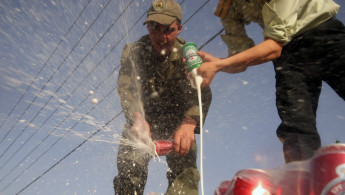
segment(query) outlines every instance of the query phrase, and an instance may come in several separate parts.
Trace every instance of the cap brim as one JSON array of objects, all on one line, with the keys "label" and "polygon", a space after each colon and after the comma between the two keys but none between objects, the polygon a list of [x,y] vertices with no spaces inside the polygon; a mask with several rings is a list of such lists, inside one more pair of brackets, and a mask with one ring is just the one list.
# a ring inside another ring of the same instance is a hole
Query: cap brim
[{"label": "cap brim", "polygon": [[165,25],[169,25],[173,23],[176,19],[176,18],[171,16],[160,14],[149,14],[147,18],[143,24],[145,25],[146,23],[150,21],[154,21],[160,24]]}]

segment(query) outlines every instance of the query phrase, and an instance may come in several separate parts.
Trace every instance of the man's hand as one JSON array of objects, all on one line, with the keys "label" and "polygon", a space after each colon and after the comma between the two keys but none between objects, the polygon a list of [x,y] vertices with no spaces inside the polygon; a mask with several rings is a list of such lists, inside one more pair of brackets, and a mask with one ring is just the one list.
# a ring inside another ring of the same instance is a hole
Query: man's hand
[{"label": "man's hand", "polygon": [[175,152],[181,155],[186,155],[190,152],[189,151],[195,140],[195,135],[194,130],[196,126],[197,123],[193,118],[186,116],[179,128],[175,131],[174,136],[174,142]]},{"label": "man's hand", "polygon": [[143,142],[148,144],[151,140],[151,136],[149,124],[148,123],[142,115],[142,114],[138,112],[134,112],[133,115],[134,120],[133,124],[131,128],[131,133],[134,139],[139,140]]}]

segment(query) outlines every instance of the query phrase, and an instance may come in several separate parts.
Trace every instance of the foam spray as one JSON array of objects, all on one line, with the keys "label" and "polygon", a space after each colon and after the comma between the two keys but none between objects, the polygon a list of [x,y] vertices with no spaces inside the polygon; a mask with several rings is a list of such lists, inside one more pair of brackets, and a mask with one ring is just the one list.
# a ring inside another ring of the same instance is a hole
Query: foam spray
[{"label": "foam spray", "polygon": [[200,171],[201,193],[202,195],[204,194],[203,183],[203,118],[201,96],[201,88],[202,78],[201,76],[197,74],[197,68],[202,64],[202,60],[200,56],[197,54],[198,50],[195,43],[189,42],[182,47],[182,51],[184,56],[187,61],[187,69],[191,76],[190,80],[192,87],[197,89],[199,106],[200,118]]}]

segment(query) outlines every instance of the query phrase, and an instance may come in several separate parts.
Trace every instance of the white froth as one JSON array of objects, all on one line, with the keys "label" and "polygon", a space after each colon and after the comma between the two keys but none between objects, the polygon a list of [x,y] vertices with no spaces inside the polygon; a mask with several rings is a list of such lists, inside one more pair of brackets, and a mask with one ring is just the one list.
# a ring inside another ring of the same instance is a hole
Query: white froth
[{"label": "white froth", "polygon": [[98,99],[97,98],[93,98],[92,101],[93,104],[97,104],[98,103]]}]

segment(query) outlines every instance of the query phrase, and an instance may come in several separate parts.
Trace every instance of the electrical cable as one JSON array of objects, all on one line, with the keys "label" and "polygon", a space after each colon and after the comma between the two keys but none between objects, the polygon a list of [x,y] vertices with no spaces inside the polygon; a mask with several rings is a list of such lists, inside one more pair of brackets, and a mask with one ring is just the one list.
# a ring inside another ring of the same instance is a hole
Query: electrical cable
[{"label": "electrical cable", "polygon": [[[49,99],[40,109],[32,119],[27,124],[23,130],[17,136],[11,143],[4,151],[0,156],[1,159],[2,157],[17,140],[36,118],[45,107],[50,101],[53,97],[53,95],[51,95]],[[84,61],[98,44],[102,39],[105,36],[102,36],[93,46],[91,49],[85,56],[82,60],[74,69],[63,82],[56,90],[54,93],[55,94],[56,94],[73,74],[76,70]],[[128,5],[126,8],[118,17],[112,24],[105,32],[104,35],[108,33],[111,28],[122,15],[124,12],[129,6],[133,1],[133,0],[128,4]],[[104,6],[102,10],[99,14],[94,21],[95,22],[99,16],[100,16],[104,9],[108,6],[111,1],[112,0],[109,0],[107,4]],[[72,50],[64,60],[65,61],[70,54],[84,36],[86,33],[79,39],[79,41],[78,42]],[[36,100],[37,96],[36,96],[33,102]],[[90,27],[90,29],[92,25],[91,23]],[[54,76],[55,72],[52,77],[50,79]],[[11,129],[14,127],[13,125]],[[61,65],[59,67],[61,67],[62,63]],[[58,70],[60,68],[56,69]],[[44,85],[47,86],[47,84]],[[41,92],[43,90],[42,88]],[[23,113],[24,114],[26,111]],[[2,168],[1,166],[0,169]]]},{"label": "electrical cable", "polygon": [[[85,140],[75,148],[66,155],[56,163],[52,166],[49,168],[38,177],[30,183],[17,193],[18,194],[25,190],[28,187],[44,175],[66,158],[75,151],[86,142],[100,131],[103,129],[101,128],[94,132],[90,137]],[[200,49],[205,46],[210,42],[224,30],[225,29],[223,29],[213,36],[206,42],[200,47]],[[201,8],[205,6],[208,1],[206,1],[190,18],[189,17],[185,23],[187,23],[197,12],[201,10]],[[132,26],[132,28],[126,33],[127,35],[140,20],[144,15]],[[122,111],[116,115],[115,118],[114,118],[106,123],[106,125],[107,125],[119,115],[123,112]],[[114,46],[111,50],[102,60],[103,62],[103,59],[115,48]],[[92,110],[87,113],[89,113],[93,110],[92,108]],[[19,176],[13,181],[14,182]],[[24,160],[28,155],[23,159]],[[184,0],[181,2],[182,4]],[[62,86],[61,84],[60,88]],[[80,86],[79,84],[78,88]],[[112,92],[114,90],[113,88]],[[71,95],[73,93],[72,91]],[[79,122],[75,123],[78,124],[78,123]],[[72,126],[71,130],[73,128]],[[48,151],[47,149],[46,153]],[[0,183],[2,181],[1,179]],[[6,186],[5,190],[7,188]],[[4,190],[3,188],[2,192]],[[108,94],[109,95],[111,92]],[[55,145],[57,142],[54,144]],[[38,160],[34,161],[35,162]],[[12,183],[8,184],[9,185]],[[74,126],[76,126],[75,124]],[[60,139],[62,139],[61,137]]]},{"label": "electrical cable", "polygon": [[[110,50],[102,59],[96,66],[98,66],[118,45],[125,37],[134,27],[144,16],[146,13],[142,15],[134,24],[123,36]],[[56,130],[58,126],[62,124],[65,120],[63,120],[59,125],[55,127],[56,128],[47,135],[49,136]],[[80,107],[80,105],[88,98],[85,98],[83,102],[76,107],[75,108],[71,113],[79,107]],[[119,66],[112,71],[114,72]],[[107,76],[109,77],[112,73]],[[67,119],[69,115],[65,118],[66,119]],[[102,83],[104,82],[100,83],[100,86]],[[22,161],[26,159],[24,157],[24,159]],[[29,152],[31,153],[34,151]],[[0,181],[1,182],[4,178]],[[41,141],[40,145],[42,143]],[[37,148],[36,146],[35,150]],[[45,140],[47,137],[44,139]]]},{"label": "electrical cable", "polygon": [[[13,112],[18,105],[22,100],[25,95],[30,87],[31,87],[34,81],[35,80],[37,79],[39,75],[47,64],[48,62],[55,53],[60,46],[63,41],[67,36],[67,35],[75,24],[91,1],[92,0],[89,0],[87,4],[84,7],[72,24],[67,31],[63,36],[60,41],[43,65],[40,70],[25,90],[23,94],[12,109],[11,110],[7,116],[2,122],[0,126],[0,130],[1,129],[5,122],[6,121],[7,121],[9,117]],[[1,140],[0,143],[1,144],[3,140],[7,137],[10,131],[7,131],[7,132]]]},{"label": "electrical cable", "polygon": [[[19,191],[16,194],[16,195],[21,193],[22,192],[26,189],[43,176],[51,170],[56,166],[59,164],[65,159],[79,148],[89,140],[103,129],[104,128],[100,128],[93,133],[86,139],[82,142],[76,147],[68,153],[57,162],[53,165],[50,167],[39,176],[33,180],[27,185]],[[112,121],[118,117],[124,111],[122,111],[116,115],[110,120],[104,125],[106,126]]]},{"label": "electrical cable", "polygon": [[[66,120],[67,120],[72,113],[89,98],[87,97],[85,97],[80,104],[71,111],[66,118],[57,125],[41,142],[36,145],[36,147],[31,150],[28,155],[27,155],[12,169],[2,178],[0,182],[2,182],[4,178],[8,176],[11,172],[31,154],[49,137],[53,134],[56,129]],[[59,137],[59,139],[57,140],[48,148],[37,158],[23,171],[3,189],[0,191],[2,192],[20,176],[25,173],[26,169],[27,170],[34,164],[46,153],[55,145],[69,132],[80,122],[78,121],[68,130],[65,132],[63,136]],[[108,79],[119,67],[118,65],[104,80],[104,81]],[[95,106],[93,106],[83,117],[87,115],[92,112],[95,108]],[[97,89],[105,82],[101,82],[96,88]],[[112,92],[114,91],[114,89],[110,91],[106,97]],[[80,121],[82,120],[81,118]]]},{"label": "electrical cable", "polygon": [[[94,23],[99,17],[104,10],[110,2],[112,0],[109,0],[107,4],[103,7],[101,11],[97,16],[96,18],[86,31],[78,41],[72,49],[63,60],[58,67],[53,73],[51,77],[46,82],[40,90],[39,93],[41,93],[48,85],[48,84],[50,81],[59,70],[62,66],[66,60],[71,54],[80,42],[90,29],[91,27]],[[8,132],[12,131],[12,130],[16,124],[17,126],[17,124],[27,111],[33,104],[33,102],[35,102],[38,97],[38,95],[36,95],[29,105],[24,109],[24,111],[19,118],[12,126],[9,130]],[[2,157],[13,144],[24,131],[23,129],[18,136],[12,142],[9,147],[6,148],[4,152],[0,155],[0,159]],[[6,137],[2,138],[5,139],[5,138]],[[8,133],[7,134],[8,136]]]}]

